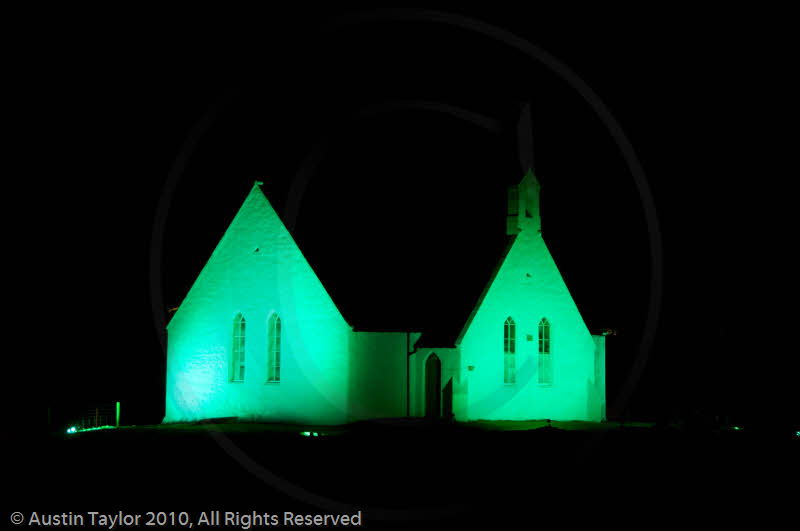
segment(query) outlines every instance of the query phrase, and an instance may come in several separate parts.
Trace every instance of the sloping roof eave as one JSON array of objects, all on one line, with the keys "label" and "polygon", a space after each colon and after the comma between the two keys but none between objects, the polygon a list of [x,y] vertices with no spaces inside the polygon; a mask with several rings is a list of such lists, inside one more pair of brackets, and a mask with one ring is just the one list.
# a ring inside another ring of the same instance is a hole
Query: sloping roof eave
[{"label": "sloping roof eave", "polygon": [[515,234],[510,236],[508,241],[498,261],[481,293],[472,309],[472,310],[454,343],[456,348],[459,346],[462,340],[484,300],[488,292],[495,280],[497,275],[516,240],[517,235]]}]

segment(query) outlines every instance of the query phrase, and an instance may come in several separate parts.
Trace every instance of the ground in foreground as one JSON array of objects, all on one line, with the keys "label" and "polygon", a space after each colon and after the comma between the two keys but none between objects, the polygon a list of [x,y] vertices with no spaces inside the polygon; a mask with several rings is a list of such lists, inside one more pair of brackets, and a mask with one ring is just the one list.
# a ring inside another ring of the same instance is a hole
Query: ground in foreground
[{"label": "ground in foreground", "polygon": [[692,431],[641,423],[628,425],[555,422],[436,424],[402,419],[352,424],[345,427],[317,427],[233,422],[131,427],[79,433],[17,438],[8,442],[6,484],[13,487],[7,511],[86,514],[87,510],[110,513],[185,512],[196,527],[202,512],[220,511],[222,527],[247,528],[242,519],[225,521],[225,515],[277,514],[282,526],[285,511],[300,514],[361,514],[363,527],[421,528],[430,524],[440,528],[480,523],[493,526],[553,519],[572,522],[619,514],[623,521],[638,513],[654,518],[687,515],[735,519],[744,510],[754,510],[767,517],[788,509],[798,468],[800,437],[778,437],[753,430],[724,429]]}]

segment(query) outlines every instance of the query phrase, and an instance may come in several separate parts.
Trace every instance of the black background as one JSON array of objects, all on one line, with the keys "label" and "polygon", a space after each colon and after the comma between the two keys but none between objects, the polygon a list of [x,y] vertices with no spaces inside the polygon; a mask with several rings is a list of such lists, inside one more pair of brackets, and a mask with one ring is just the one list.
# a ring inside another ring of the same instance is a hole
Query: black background
[{"label": "black background", "polygon": [[[542,183],[543,235],[592,333],[606,326],[619,331],[607,343],[608,397],[611,406],[639,357],[653,271],[641,193],[613,137],[581,95],[550,68],[492,37],[438,22],[399,20],[333,26],[327,21],[343,12],[269,13],[221,17],[93,14],[22,20],[9,47],[7,114],[12,136],[5,198],[10,292],[14,294],[10,334],[22,333],[24,347],[9,352],[12,392],[6,403],[15,423],[40,424],[49,405],[62,421],[82,405],[121,400],[124,423],[159,423],[163,415],[164,371],[163,320],[167,308],[178,306],[256,179],[284,220],[294,217],[294,237],[342,312],[359,329],[429,330],[471,308],[503,246],[505,186],[522,178],[516,128],[522,103],[531,102],[534,170]],[[462,10],[457,13],[502,29],[543,49],[584,81],[606,106],[634,148],[654,200],[663,247],[663,293],[654,343],[630,402],[609,412],[614,418],[677,419],[698,412],[731,417],[735,422],[795,420],[793,350],[777,340],[786,325],[790,262],[778,252],[794,245],[782,233],[791,218],[782,205],[791,170],[776,161],[788,147],[788,110],[780,96],[785,89],[788,35],[780,25],[781,14],[588,12],[555,15],[523,11]],[[364,109],[394,101],[437,102],[491,118],[501,129],[494,133],[443,112],[402,108],[364,114]],[[159,200],[171,189],[161,246],[153,246]],[[287,193],[300,174],[309,177],[297,210],[287,209]],[[154,296],[151,259],[163,288]],[[301,174],[312,153],[317,164]]]}]

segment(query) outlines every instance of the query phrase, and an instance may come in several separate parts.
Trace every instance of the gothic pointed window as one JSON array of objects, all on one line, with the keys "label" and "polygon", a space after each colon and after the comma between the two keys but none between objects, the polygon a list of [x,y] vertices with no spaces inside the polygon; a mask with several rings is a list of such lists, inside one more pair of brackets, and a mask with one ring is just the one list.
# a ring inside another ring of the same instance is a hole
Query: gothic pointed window
[{"label": "gothic pointed window", "polygon": [[504,327],[504,384],[511,384],[515,383],[515,353],[516,349],[515,326],[514,320],[510,316],[505,320]]},{"label": "gothic pointed window", "polygon": [[553,383],[553,371],[550,324],[546,318],[542,318],[538,326],[539,347],[538,350],[538,384],[549,385]]},{"label": "gothic pointed window", "polygon": [[232,339],[230,380],[234,382],[243,382],[245,370],[245,319],[241,314],[237,314],[233,322],[233,330]]},{"label": "gothic pointed window", "polygon": [[281,322],[277,314],[273,313],[268,320],[267,326],[268,330],[268,353],[267,382],[280,382],[281,344]]}]

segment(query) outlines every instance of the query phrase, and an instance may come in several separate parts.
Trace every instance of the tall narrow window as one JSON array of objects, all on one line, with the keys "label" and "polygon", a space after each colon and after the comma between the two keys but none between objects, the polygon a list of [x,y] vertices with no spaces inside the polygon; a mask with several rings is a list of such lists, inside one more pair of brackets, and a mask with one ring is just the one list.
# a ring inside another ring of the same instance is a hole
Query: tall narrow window
[{"label": "tall narrow window", "polygon": [[553,380],[552,356],[551,349],[550,324],[546,318],[542,318],[538,326],[539,345],[538,368],[538,384],[552,384]]},{"label": "tall narrow window", "polygon": [[504,324],[504,384],[511,384],[515,383],[515,335],[515,322],[509,315]]},{"label": "tall narrow window", "polygon": [[244,381],[245,365],[245,318],[239,313],[235,318],[233,324],[233,334],[231,364],[231,381],[238,382]]},{"label": "tall narrow window", "polygon": [[280,382],[280,377],[281,340],[281,322],[277,314],[273,313],[268,320],[268,372],[267,382]]}]

